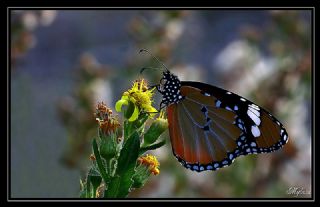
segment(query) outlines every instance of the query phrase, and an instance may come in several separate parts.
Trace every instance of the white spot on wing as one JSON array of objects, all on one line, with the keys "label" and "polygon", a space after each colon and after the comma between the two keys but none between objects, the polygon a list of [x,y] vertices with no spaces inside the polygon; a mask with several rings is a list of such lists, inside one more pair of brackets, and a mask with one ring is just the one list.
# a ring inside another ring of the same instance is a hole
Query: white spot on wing
[{"label": "white spot on wing", "polygon": [[250,146],[252,147],[256,147],[256,143],[255,142],[251,142]]},{"label": "white spot on wing", "polygon": [[226,109],[230,111],[232,111],[232,109],[231,108],[227,106]]},{"label": "white spot on wing", "polygon": [[218,107],[219,108],[221,104],[221,102],[222,101],[218,100],[216,102],[216,107]]},{"label": "white spot on wing", "polygon": [[261,134],[259,129],[258,126],[254,125],[251,127],[252,136],[253,135],[255,137],[259,137]]},{"label": "white spot on wing", "polygon": [[246,100],[245,99],[241,97],[240,100],[245,102]]},{"label": "white spot on wing", "polygon": [[259,106],[258,106],[254,104],[249,105],[253,108],[257,109],[255,110],[260,110]]},{"label": "white spot on wing", "polygon": [[283,138],[285,142],[286,140],[287,142],[287,135],[285,134]]},{"label": "white spot on wing", "polygon": [[260,113],[257,109],[250,106],[249,107],[248,109],[252,111],[256,116],[260,117]]},{"label": "white spot on wing", "polygon": [[256,125],[259,126],[261,122],[260,118],[250,110],[248,108],[247,114]]}]

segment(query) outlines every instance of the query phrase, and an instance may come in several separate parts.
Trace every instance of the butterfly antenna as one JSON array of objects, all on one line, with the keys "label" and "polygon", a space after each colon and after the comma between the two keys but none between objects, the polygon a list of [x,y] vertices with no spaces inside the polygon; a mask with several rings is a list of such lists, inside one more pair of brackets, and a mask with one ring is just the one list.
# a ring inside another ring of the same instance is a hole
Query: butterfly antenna
[{"label": "butterfly antenna", "polygon": [[161,70],[163,69],[159,68],[154,67],[156,68],[152,67],[143,67],[142,69],[141,67],[140,74],[144,73],[142,72],[148,69],[149,71],[149,69],[154,70]]},{"label": "butterfly antenna", "polygon": [[146,49],[142,49],[138,52],[142,53],[140,52],[146,52],[147,53],[152,57],[166,69],[166,71],[169,71],[169,69],[165,66],[163,62],[162,62],[156,57],[147,50]]}]

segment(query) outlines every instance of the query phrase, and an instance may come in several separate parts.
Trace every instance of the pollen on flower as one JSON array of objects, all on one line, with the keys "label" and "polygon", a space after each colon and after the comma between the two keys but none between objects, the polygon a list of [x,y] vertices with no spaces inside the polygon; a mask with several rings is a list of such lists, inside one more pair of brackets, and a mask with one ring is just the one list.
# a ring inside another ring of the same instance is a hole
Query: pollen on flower
[{"label": "pollen on flower", "polygon": [[158,161],[155,156],[151,155],[147,155],[149,154],[146,155],[138,158],[138,162],[141,164],[148,166],[150,172],[154,174],[155,175],[159,174],[160,172],[159,167],[160,165]]},{"label": "pollen on flower", "polygon": [[154,93],[154,89],[148,90],[148,86],[147,82],[143,79],[139,80],[137,80],[133,83],[133,87],[129,90],[128,90],[126,94],[128,94],[131,100],[141,109],[147,111],[145,112],[149,112],[151,108],[154,108],[151,106],[152,102],[151,99]]},{"label": "pollen on flower", "polygon": [[98,103],[96,109],[96,113],[93,114],[96,116],[96,120],[98,123],[100,128],[104,133],[109,134],[112,132],[116,132],[115,131],[120,125],[120,124],[117,119],[117,118],[112,115],[112,110],[106,106],[107,105],[104,102]]},{"label": "pollen on flower", "polygon": [[123,93],[121,100],[119,100],[116,104],[116,109],[119,113],[121,111],[122,105],[128,105],[130,101],[132,103],[133,103],[135,107],[135,111],[132,115],[132,116],[129,120],[129,121],[133,121],[137,119],[139,112],[143,111],[146,112],[152,113],[157,111],[152,105],[152,96],[153,98],[155,88],[149,90],[148,87],[146,80],[142,79],[138,80],[136,80],[133,84],[132,88]]}]

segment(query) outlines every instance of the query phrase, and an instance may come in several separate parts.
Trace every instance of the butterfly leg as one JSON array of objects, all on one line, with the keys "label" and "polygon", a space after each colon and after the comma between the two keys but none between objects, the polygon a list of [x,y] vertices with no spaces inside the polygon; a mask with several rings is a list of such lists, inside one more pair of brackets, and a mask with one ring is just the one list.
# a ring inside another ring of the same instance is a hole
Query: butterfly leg
[{"label": "butterfly leg", "polygon": [[148,90],[150,90],[154,88],[155,87],[156,87],[158,91],[159,84],[154,84],[156,85],[152,85],[148,87]]},{"label": "butterfly leg", "polygon": [[162,102],[164,101],[161,101],[160,106],[161,107],[157,110],[160,111],[167,106],[167,105]]}]

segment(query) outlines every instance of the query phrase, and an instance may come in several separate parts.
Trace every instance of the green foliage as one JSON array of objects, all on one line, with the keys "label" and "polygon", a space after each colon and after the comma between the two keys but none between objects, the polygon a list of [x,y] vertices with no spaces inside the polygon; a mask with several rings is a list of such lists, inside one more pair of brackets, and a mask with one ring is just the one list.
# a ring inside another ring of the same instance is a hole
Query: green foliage
[{"label": "green foliage", "polygon": [[132,178],[133,180],[133,182],[132,187],[135,188],[139,188],[143,186],[146,182],[148,179],[150,175],[150,172],[144,168],[146,167],[142,165],[139,165],[136,169],[135,173]]},{"label": "green foliage", "polygon": [[141,147],[139,153],[140,156],[142,154],[149,150],[153,150],[161,147],[167,142],[164,140],[163,140],[159,142],[151,145],[149,145],[145,147]]},{"label": "green foliage", "polygon": [[118,163],[117,174],[122,175],[126,172],[126,170],[130,169],[135,167],[138,156],[140,144],[140,138],[137,132],[134,132],[126,142],[122,150],[121,151],[120,158],[119,156]]},{"label": "green foliage", "polygon": [[168,122],[163,119],[159,119],[152,123],[152,124],[146,133],[145,132],[144,139],[144,145],[149,145],[155,142],[160,135],[168,128]]},{"label": "green foliage", "polygon": [[102,159],[100,155],[100,152],[99,152],[97,143],[95,139],[93,139],[93,145],[92,143],[94,153],[98,167],[100,173],[105,182],[109,181],[108,180],[108,175],[106,174],[106,170],[102,162]]},{"label": "green foliage", "polygon": [[[123,126],[123,137],[118,135],[120,134],[119,130],[109,131],[106,133],[99,129],[97,138],[93,139],[92,145],[94,156],[91,167],[84,182],[81,182],[81,188],[80,197],[85,198],[93,198],[97,197],[110,198],[122,198],[127,197],[130,192],[134,189],[143,187],[151,175],[159,173],[159,169],[156,170],[153,168],[158,167],[158,161],[154,161],[152,157],[145,158],[144,163],[138,161],[140,156],[147,151],[156,149],[164,145],[166,141],[161,141],[155,144],[153,144],[167,128],[167,124],[162,123],[158,123],[160,119],[152,120],[151,126],[148,131],[144,133],[147,120],[151,117],[146,113],[139,113],[138,118],[133,121],[129,121],[130,115],[127,108],[124,112],[125,119]],[[161,117],[161,122],[165,122],[167,121]],[[144,140],[147,134],[149,141]],[[152,132],[152,138],[150,136],[150,129]],[[104,191],[103,195],[99,194]],[[100,190],[104,187],[103,191]],[[143,140],[143,146],[141,143]]]},{"label": "green foliage", "polygon": [[108,188],[105,193],[106,193],[105,197],[111,198],[116,197],[114,198],[124,197],[128,195],[131,186],[133,182],[132,178],[135,171],[134,169],[136,165],[136,161],[138,157],[139,150],[140,144],[139,136],[137,132],[136,132],[132,134],[132,135],[127,141],[122,149],[118,160],[118,164],[115,176],[111,178]]}]

